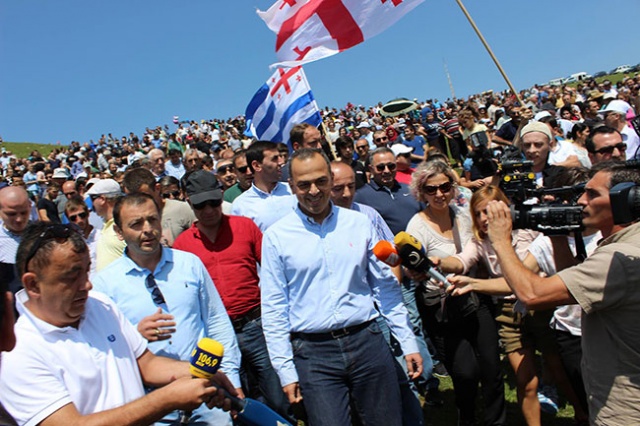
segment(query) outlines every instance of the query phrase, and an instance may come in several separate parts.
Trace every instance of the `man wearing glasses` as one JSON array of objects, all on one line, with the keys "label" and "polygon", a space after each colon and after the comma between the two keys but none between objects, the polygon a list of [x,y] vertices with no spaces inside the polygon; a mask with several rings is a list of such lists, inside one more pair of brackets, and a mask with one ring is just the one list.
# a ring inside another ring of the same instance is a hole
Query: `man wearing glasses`
[{"label": "man wearing glasses", "polygon": [[593,165],[606,161],[625,161],[627,145],[623,142],[623,138],[619,131],[611,127],[603,125],[592,129],[585,142],[585,147],[588,151],[590,160]]},{"label": "man wearing glasses", "polygon": [[231,204],[239,195],[243,193],[251,187],[253,180],[253,174],[250,168],[248,167],[246,157],[246,150],[239,150],[235,152],[232,162],[236,173],[237,183],[225,191],[223,195],[223,200]]},{"label": "man wearing glasses", "polygon": [[[90,260],[87,246],[82,236],[70,225],[35,223],[25,230],[17,255],[17,266],[25,289],[16,294],[17,308],[21,315],[15,326],[17,344],[12,352],[3,353],[0,374],[0,392],[5,409],[21,424],[59,425],[82,424],[151,424],[175,409],[194,410],[206,401],[209,407],[224,403],[222,392],[207,380],[191,378],[188,363],[153,354],[142,337],[111,301],[103,295],[91,292],[92,285],[88,278]],[[218,373],[214,380],[235,395],[234,389],[224,374]],[[157,391],[144,396],[144,384],[158,387]]]},{"label": "man wearing glasses", "polygon": [[114,229],[113,209],[117,200],[122,194],[120,186],[114,179],[102,179],[95,183],[91,187],[85,194],[90,197],[95,212],[103,219],[104,223],[99,241],[96,248],[96,270],[99,271],[103,269],[115,260],[121,257],[126,244],[117,235]]},{"label": "man wearing glasses", "polygon": [[606,125],[615,129],[622,135],[622,140],[626,145],[626,158],[630,160],[634,159],[638,159],[638,152],[640,148],[640,137],[633,128],[628,125],[626,117],[631,107],[628,103],[622,100],[614,99],[602,110],[598,112],[603,116],[605,125]]},{"label": "man wearing glasses", "polygon": [[408,185],[400,183],[396,180],[396,173],[397,165],[395,155],[391,149],[383,147],[377,149],[370,154],[370,161],[369,170],[372,180],[356,192],[355,201],[373,207],[386,221],[394,235],[406,229],[406,225],[413,215],[421,211],[423,207],[410,193]]},{"label": "man wearing glasses", "polygon": [[90,255],[91,265],[91,273],[96,272],[96,249],[99,236],[99,230],[89,223],[89,210],[85,202],[80,196],[76,195],[69,198],[65,206],[65,214],[69,222],[76,225],[82,234],[88,246]]},{"label": "man wearing glasses", "polygon": [[251,219],[239,216],[230,216],[223,214],[219,196],[220,191],[215,176],[205,171],[197,171],[187,177],[186,186],[189,203],[198,221],[176,239],[174,248],[192,253],[199,257],[205,266],[222,299],[234,329],[242,356],[243,365],[248,377],[243,382],[249,392],[263,395],[270,406],[278,411],[283,415],[287,415],[288,404],[277,376],[270,362],[262,329],[258,267],[261,262],[262,233]]},{"label": "man wearing glasses", "polygon": [[[162,235],[161,212],[153,197],[143,193],[135,193],[120,198],[114,208],[115,230],[127,246],[124,255],[92,278],[95,289],[109,296],[132,324],[136,325],[138,331],[149,343],[149,350],[154,353],[181,360],[188,360],[199,339],[207,336],[218,341],[224,346],[224,356],[221,367],[236,388],[240,388],[239,373],[240,356],[234,332],[217,290],[202,262],[194,254],[163,247],[160,240]],[[192,421],[215,425],[231,425],[230,415],[217,410],[208,410],[201,408],[193,412]],[[168,421],[176,421],[180,413],[174,412],[164,418]],[[221,201],[222,195],[220,190],[214,190],[217,194],[217,201]]]}]

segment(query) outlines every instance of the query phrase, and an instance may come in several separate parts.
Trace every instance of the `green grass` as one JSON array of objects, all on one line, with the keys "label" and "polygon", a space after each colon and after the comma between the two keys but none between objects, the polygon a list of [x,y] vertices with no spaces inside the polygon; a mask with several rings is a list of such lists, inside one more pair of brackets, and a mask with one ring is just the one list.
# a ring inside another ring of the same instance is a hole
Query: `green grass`
[{"label": "green grass", "polygon": [[49,153],[56,148],[60,148],[64,146],[55,145],[34,143],[28,142],[3,142],[0,146],[4,147],[7,151],[11,151],[17,158],[27,158],[33,150],[38,150],[42,156],[46,158]]},{"label": "green grass", "polygon": [[[425,406],[424,410],[425,416],[425,425],[430,426],[451,425],[455,425],[457,421],[457,413],[452,382],[450,378],[440,379],[440,390],[444,401],[444,406],[440,407]],[[507,408],[507,424],[514,426],[527,426],[517,402],[517,398],[514,374],[506,361],[503,361],[503,368],[505,372],[505,396]],[[543,413],[541,423],[546,426],[569,426],[574,424],[574,412],[572,406],[564,402],[557,415],[553,416]],[[482,402],[479,396],[476,406],[478,424],[482,424]],[[480,388],[478,392],[480,395]]]}]

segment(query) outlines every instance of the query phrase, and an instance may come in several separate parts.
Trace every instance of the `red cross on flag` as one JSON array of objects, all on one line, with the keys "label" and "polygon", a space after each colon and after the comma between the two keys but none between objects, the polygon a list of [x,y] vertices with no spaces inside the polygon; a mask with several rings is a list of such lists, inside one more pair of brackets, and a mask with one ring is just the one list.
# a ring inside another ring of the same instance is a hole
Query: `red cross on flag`
[{"label": "red cross on flag", "polygon": [[352,47],[380,33],[425,0],[278,0],[266,11],[258,11],[258,15],[263,19],[269,28],[276,33],[276,51],[278,62],[271,66],[284,66],[291,67],[310,62],[330,56]]}]

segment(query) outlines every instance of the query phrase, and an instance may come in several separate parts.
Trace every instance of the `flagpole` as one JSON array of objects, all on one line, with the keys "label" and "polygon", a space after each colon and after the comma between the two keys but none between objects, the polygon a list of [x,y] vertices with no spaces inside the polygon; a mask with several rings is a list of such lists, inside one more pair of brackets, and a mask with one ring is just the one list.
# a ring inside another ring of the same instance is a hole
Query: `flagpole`
[{"label": "flagpole", "polygon": [[477,26],[472,18],[463,4],[461,0],[456,0],[459,6],[478,36],[494,62],[505,81],[521,106],[525,105],[524,104],[518,93],[515,89],[495,55]]},{"label": "flagpole", "polygon": [[456,98],[454,89],[450,75],[448,69],[447,65],[446,60],[443,59],[445,73],[447,77],[450,88],[451,93],[452,95],[452,99],[454,99]]}]

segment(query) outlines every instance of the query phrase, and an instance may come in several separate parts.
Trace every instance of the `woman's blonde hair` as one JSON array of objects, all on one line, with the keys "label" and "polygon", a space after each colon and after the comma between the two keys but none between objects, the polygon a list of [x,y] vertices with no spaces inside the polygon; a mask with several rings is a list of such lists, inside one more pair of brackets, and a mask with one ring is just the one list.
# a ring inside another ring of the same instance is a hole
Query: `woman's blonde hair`
[{"label": "woman's blonde hair", "polygon": [[478,223],[478,219],[474,209],[481,203],[487,201],[502,201],[509,206],[510,201],[501,189],[498,186],[490,185],[481,188],[474,192],[471,198],[470,205],[470,211],[472,218],[472,228],[474,236],[478,241],[483,240],[486,236]]},{"label": "woman's blonde hair", "polygon": [[442,174],[448,177],[451,183],[455,186],[457,182],[457,177],[455,173],[448,164],[442,161],[436,159],[431,161],[427,161],[420,164],[414,172],[412,176],[412,180],[410,186],[411,193],[418,201],[427,202],[421,188],[427,180],[437,175]]}]

